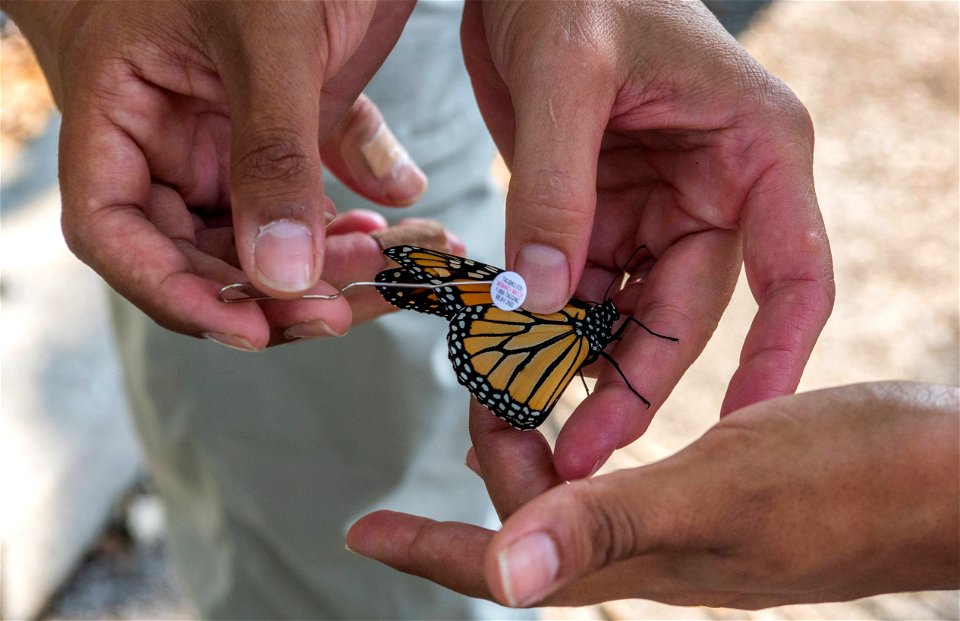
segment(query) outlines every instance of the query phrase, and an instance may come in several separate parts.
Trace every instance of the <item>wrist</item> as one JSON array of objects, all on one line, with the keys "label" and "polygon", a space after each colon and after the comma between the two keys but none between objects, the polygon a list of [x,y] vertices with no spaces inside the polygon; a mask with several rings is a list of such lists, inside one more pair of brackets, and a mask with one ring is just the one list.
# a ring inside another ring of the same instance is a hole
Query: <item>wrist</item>
[{"label": "wrist", "polygon": [[77,4],[77,0],[60,0],[45,2],[40,2],[29,0],[6,0],[0,7],[14,22],[31,45],[55,98],[59,104],[61,100],[60,96],[58,56],[63,28],[70,14]]}]

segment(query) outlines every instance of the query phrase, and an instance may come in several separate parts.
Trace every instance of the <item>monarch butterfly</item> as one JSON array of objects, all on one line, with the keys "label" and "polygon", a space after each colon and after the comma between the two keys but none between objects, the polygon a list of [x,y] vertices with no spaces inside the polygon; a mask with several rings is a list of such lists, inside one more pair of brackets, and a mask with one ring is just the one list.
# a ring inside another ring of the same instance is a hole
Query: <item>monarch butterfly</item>
[{"label": "monarch butterfly", "polygon": [[631,316],[614,332],[614,324],[620,315],[611,299],[594,305],[573,297],[560,311],[549,314],[536,314],[523,310],[505,311],[493,305],[488,281],[503,270],[477,261],[413,246],[395,246],[384,250],[384,254],[400,266],[380,272],[375,279],[377,283],[425,283],[433,286],[455,282],[449,287],[414,289],[397,289],[386,286],[376,288],[386,300],[399,308],[441,316],[449,321],[448,353],[458,381],[496,415],[517,429],[533,429],[540,425],[549,414],[572,379],[581,368],[603,356],[613,365],[633,393],[649,407],[649,401],[633,388],[614,359],[603,351],[611,342],[619,341],[631,321],[653,335],[674,341],[679,339],[655,333]]}]

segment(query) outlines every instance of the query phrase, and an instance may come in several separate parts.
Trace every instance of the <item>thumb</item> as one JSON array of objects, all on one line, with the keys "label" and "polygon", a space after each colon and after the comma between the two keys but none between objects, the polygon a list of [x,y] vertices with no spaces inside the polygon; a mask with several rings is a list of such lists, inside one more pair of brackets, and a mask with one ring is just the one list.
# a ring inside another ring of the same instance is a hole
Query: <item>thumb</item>
[{"label": "thumb", "polygon": [[623,560],[647,553],[684,547],[691,543],[692,528],[694,508],[690,498],[697,498],[690,489],[689,480],[680,480],[658,464],[575,482],[555,488],[527,504],[508,519],[494,538],[487,553],[486,574],[490,591],[498,601],[513,607],[530,606],[575,581]]},{"label": "thumb", "polygon": [[[256,288],[278,297],[292,297],[316,284],[322,272],[326,226],[336,214],[332,204],[323,191],[319,138],[328,136],[358,93],[332,101],[323,95],[356,51],[368,30],[376,5],[362,3],[241,3],[229,6],[231,19],[209,44],[219,67],[231,117],[230,186],[236,244],[241,265]],[[372,71],[361,74],[368,79]],[[231,36],[240,31],[244,37]]]},{"label": "thumb", "polygon": [[506,252],[508,267],[523,276],[528,288],[525,309],[543,313],[558,311],[569,299],[579,279],[586,259],[596,202],[596,171],[602,135],[609,118],[613,96],[602,73],[580,77],[574,84],[561,74],[567,72],[561,60],[546,68],[532,65],[532,70],[512,80],[511,92],[516,116],[515,142],[506,212]]}]

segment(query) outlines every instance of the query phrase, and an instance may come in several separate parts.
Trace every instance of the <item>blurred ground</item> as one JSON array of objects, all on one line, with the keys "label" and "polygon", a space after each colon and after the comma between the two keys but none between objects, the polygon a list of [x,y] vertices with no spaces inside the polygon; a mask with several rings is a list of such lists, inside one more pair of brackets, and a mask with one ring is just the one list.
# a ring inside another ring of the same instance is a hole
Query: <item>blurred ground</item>
[{"label": "blurred ground", "polygon": [[50,99],[22,39],[4,36],[0,41],[0,95],[2,99],[0,211],[3,221],[0,261],[2,268],[2,402],[0,468],[4,479],[0,494],[0,529],[3,539],[2,615],[10,619],[32,614],[70,573],[93,539],[101,532],[111,506],[136,478],[140,454],[133,435],[108,326],[102,286],[97,276],[69,254],[59,230],[59,197],[56,167],[58,119],[50,117]]},{"label": "blurred ground", "polygon": [[[819,199],[833,247],[838,293],[835,311],[808,366],[801,390],[868,380],[900,378],[959,384],[958,266],[960,242],[958,60],[958,4],[930,2],[888,3],[817,2],[776,2],[759,15],[741,39],[750,52],[794,90],[810,110],[817,132],[816,179]],[[114,525],[94,548],[87,561],[46,613],[48,618],[148,619],[190,616],[172,581],[157,530],[134,525],[137,509],[117,512]],[[628,467],[667,456],[697,438],[714,420],[755,307],[742,281],[712,343],[678,386],[646,436],[617,455],[608,468]],[[681,619],[960,619],[960,605],[956,591],[884,596],[850,603],[787,607],[758,611],[673,607],[633,600],[580,609],[546,610],[549,618],[588,619],[676,618]],[[3,165],[4,185],[22,137],[36,134],[37,119],[45,120],[48,108],[36,94],[36,72],[26,62],[12,70],[6,62],[14,56],[3,40]],[[21,315],[10,315],[9,283],[17,283],[23,263],[10,263],[4,251],[4,393],[8,393],[8,332],[36,328]],[[29,110],[23,121],[8,115],[16,104]],[[7,79],[15,74],[23,85],[9,91]],[[3,399],[3,417],[10,415],[11,399]],[[9,230],[4,231],[4,246],[10,246]],[[89,279],[76,287],[96,287]],[[141,495],[125,506],[136,507]],[[85,328],[70,325],[71,334]],[[29,331],[18,339],[29,343]],[[576,401],[573,388],[567,406]],[[5,226],[12,219],[4,209]],[[53,304],[71,304],[55,297]],[[34,347],[50,342],[41,337]]]}]

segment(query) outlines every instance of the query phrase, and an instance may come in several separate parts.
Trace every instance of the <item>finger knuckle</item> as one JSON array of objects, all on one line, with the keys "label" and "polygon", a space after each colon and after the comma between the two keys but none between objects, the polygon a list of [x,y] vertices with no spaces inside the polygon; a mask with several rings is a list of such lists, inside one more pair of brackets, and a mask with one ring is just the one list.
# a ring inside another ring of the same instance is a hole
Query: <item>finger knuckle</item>
[{"label": "finger knuckle", "polygon": [[316,180],[319,176],[319,156],[312,155],[295,134],[285,130],[272,129],[259,132],[248,141],[252,146],[233,160],[233,173],[240,183],[281,182],[285,184],[296,184],[305,185]]},{"label": "finger knuckle", "polygon": [[[61,230],[67,247],[78,259],[103,275],[104,270],[109,268],[112,261],[109,254],[108,245],[101,243],[102,237],[101,228],[106,228],[102,211],[88,208],[88,204],[66,206],[65,204],[61,214]],[[112,227],[113,231],[117,237],[116,227]],[[86,203],[95,203],[92,199]],[[122,228],[118,234],[123,234]]]},{"label": "finger knuckle", "polygon": [[577,543],[580,549],[576,552],[593,567],[604,567],[629,556],[636,547],[637,539],[630,514],[622,504],[613,502],[607,497],[599,495],[596,486],[588,480],[571,484],[573,500],[589,518],[582,532],[583,536]]},{"label": "finger knuckle", "polygon": [[556,170],[537,170],[523,178],[519,177],[511,181],[514,203],[518,207],[513,215],[521,226],[533,230],[541,231],[550,238],[574,238],[590,225],[593,208],[587,209],[595,200],[595,195],[585,183],[575,179],[566,171]]},{"label": "finger knuckle", "polygon": [[762,72],[762,77],[748,79],[744,92],[752,93],[759,105],[759,114],[768,127],[783,129],[782,135],[787,142],[801,144],[806,148],[812,149],[814,132],[814,127],[810,113],[794,92],[783,82],[767,73],[761,67],[752,72],[744,72],[745,75],[755,75]]}]

